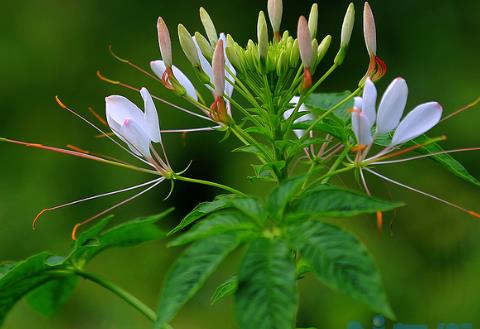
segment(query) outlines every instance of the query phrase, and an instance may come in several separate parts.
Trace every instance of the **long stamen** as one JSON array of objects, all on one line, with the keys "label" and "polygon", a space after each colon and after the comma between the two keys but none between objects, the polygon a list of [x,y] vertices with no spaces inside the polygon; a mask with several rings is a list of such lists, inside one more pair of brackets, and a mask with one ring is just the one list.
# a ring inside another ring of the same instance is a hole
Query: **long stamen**
[{"label": "long stamen", "polygon": [[63,208],[81,203],[92,200],[117,194],[129,191],[143,187],[157,182],[159,179],[160,178],[150,181],[134,186],[114,191],[101,194],[88,197],[56,206],[43,209],[36,215],[32,223],[33,230],[36,230],[37,223],[41,216],[47,212],[57,210]]},{"label": "long stamen", "polygon": [[470,210],[469,210],[458,205],[433,195],[412,187],[399,182],[382,175],[370,169],[366,168],[363,168],[367,171],[372,174],[389,182],[407,189],[423,195],[431,198],[450,206],[468,214],[479,219],[480,219],[480,214],[474,211]]},{"label": "long stamen", "polygon": [[402,159],[386,161],[376,162],[370,163],[373,165],[393,164],[398,163],[410,161],[418,159],[426,158],[438,155],[446,154],[463,152],[472,151],[479,151],[480,147],[474,147],[470,148],[465,148],[461,149],[447,150],[436,152],[431,153],[423,155],[416,156]]},{"label": "long stamen", "polygon": [[103,135],[110,140],[115,144],[128,153],[139,160],[147,164],[149,164],[149,163],[126,148],[117,141],[112,137],[110,136],[104,131],[84,117],[64,104],[59,98],[58,96],[55,96],[55,99],[58,104],[61,108],[66,110],[75,116],[89,125],[93,128],[98,131]]},{"label": "long stamen", "polygon": [[[191,115],[206,120],[213,122],[214,121],[210,118],[202,115],[191,111],[181,107],[175,104],[161,98],[152,94],[151,93],[152,98],[153,98],[167,105]],[[139,92],[141,90],[140,89],[124,83],[107,78],[98,70],[96,73],[98,78],[103,81],[112,84],[121,86],[126,88],[132,90]]]},{"label": "long stamen", "polygon": [[159,179],[155,182],[155,183],[144,190],[136,194],[135,195],[124,200],[107,209],[106,209],[95,215],[81,222],[76,224],[73,229],[71,234],[72,240],[76,240],[76,234],[79,228],[84,225],[87,224],[101,216],[133,200],[149,191],[159,185],[165,178],[163,177]]},{"label": "long stamen", "polygon": [[106,159],[92,155],[79,152],[48,146],[36,143],[31,143],[14,140],[0,137],[0,142],[6,142],[19,145],[41,149],[63,154],[70,155],[95,161],[103,163],[109,164],[128,169],[142,172],[157,175],[159,175],[159,173],[155,171],[139,167],[126,163],[118,162]]},{"label": "long stamen", "polygon": [[476,100],[471,103],[448,115],[441,119],[440,122],[442,122],[451,118],[474,107],[480,103],[480,98],[479,96]]},{"label": "long stamen", "polygon": [[113,45],[109,45],[109,51],[112,56],[119,61],[128,65],[136,70],[153,79],[159,82],[163,82],[154,75],[142,68],[138,65],[134,63],[127,59],[125,59],[119,56],[113,51],[112,46]]},{"label": "long stamen", "polygon": [[[381,211],[377,211],[376,214],[376,219],[377,227],[379,234],[381,234],[383,230],[383,214]],[[370,197],[371,195],[371,193],[366,182],[362,169],[360,167],[359,171],[362,183],[366,192]]]},{"label": "long stamen", "polygon": [[108,127],[108,124],[105,119],[98,114],[92,107],[88,107],[89,112],[103,125],[107,127]]},{"label": "long stamen", "polygon": [[95,153],[89,152],[91,151],[84,150],[74,145],[68,144],[67,143],[66,147],[74,151],[87,154],[101,158],[114,161],[120,163],[127,164],[125,165],[130,165],[129,163],[111,156]]}]

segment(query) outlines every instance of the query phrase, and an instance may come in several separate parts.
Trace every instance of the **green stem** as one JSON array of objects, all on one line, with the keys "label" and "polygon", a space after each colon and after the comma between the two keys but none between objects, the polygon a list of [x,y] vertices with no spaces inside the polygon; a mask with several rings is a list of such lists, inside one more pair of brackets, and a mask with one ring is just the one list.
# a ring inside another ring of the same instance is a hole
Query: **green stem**
[{"label": "green stem", "polygon": [[[330,68],[312,87],[300,97],[299,102],[290,116],[288,122],[287,120],[287,124],[286,131],[287,133],[291,131],[291,126],[292,126],[295,119],[295,117],[304,101],[310,94],[314,92],[327,77],[332,74],[334,70],[338,67],[338,65],[334,63]],[[308,134],[308,131],[304,132]]]},{"label": "green stem", "polygon": [[247,196],[246,194],[240,191],[228,186],[218,183],[205,180],[191,178],[185,177],[178,175],[174,175],[174,179],[181,181],[193,183],[210,186],[222,189],[235,194],[242,196]]},{"label": "green stem", "polygon": [[[114,284],[103,279],[93,274],[89,273],[83,271],[75,268],[72,272],[77,275],[83,278],[93,282],[99,285],[115,294],[141,313],[146,317],[153,322],[155,322],[157,317],[155,312],[150,308],[134,296]],[[166,328],[173,328],[168,325]]]},{"label": "green stem", "polygon": [[321,183],[324,184],[328,183],[328,182],[332,176],[331,175],[338,167],[345,158],[347,155],[349,151],[349,147],[345,147],[343,151],[330,168],[328,172],[326,173],[326,177],[322,179]]},{"label": "green stem", "polygon": [[237,137],[241,141],[246,145],[253,145],[258,148],[257,149],[263,153],[264,158],[259,157],[260,160],[264,165],[270,157],[269,157],[267,152],[264,147],[263,147],[252,137],[247,133],[242,130],[241,128],[236,125],[232,125],[234,126],[230,126],[230,127],[232,131]]}]

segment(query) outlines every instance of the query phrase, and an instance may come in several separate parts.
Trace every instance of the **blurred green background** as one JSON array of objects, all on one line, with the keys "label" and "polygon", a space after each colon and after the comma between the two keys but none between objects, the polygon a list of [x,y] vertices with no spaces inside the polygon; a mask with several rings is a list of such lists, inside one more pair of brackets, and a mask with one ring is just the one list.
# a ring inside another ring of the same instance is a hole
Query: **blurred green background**
[{"label": "blurred green background", "polygon": [[[230,32],[241,44],[255,37],[258,9],[266,9],[266,1],[220,0],[187,1],[107,0],[102,1],[25,0],[2,2],[0,14],[0,84],[1,136],[59,146],[69,144],[125,158],[125,154],[106,140],[94,139],[95,131],[55,105],[54,96],[59,95],[66,104],[87,115],[87,107],[92,106],[103,114],[103,97],[120,93],[140,104],[140,98],[135,93],[102,83],[94,75],[99,68],[107,76],[140,86],[147,85],[151,92],[175,100],[160,85],[112,59],[106,49],[110,43],[119,54],[147,67],[150,60],[159,58],[155,25],[157,16],[162,15],[174,32],[180,21],[192,31],[201,29],[197,8],[205,5],[220,31]],[[400,322],[429,324],[434,329],[438,322],[469,322],[479,327],[480,283],[480,223],[454,209],[369,177],[375,195],[406,201],[409,206],[396,211],[391,235],[388,228],[381,237],[377,234],[373,218],[355,218],[339,222],[362,238],[378,262],[392,304]],[[480,95],[479,1],[422,0],[384,1],[372,0],[371,4],[377,21],[379,54],[389,66],[388,76],[378,84],[381,91],[392,78],[402,75],[410,86],[409,108],[420,102],[437,99],[449,114]],[[2,143],[0,167],[0,260],[18,260],[45,249],[61,254],[69,250],[70,231],[75,223],[114,203],[118,198],[102,199],[46,215],[35,233],[30,226],[32,218],[42,208],[146,181],[144,175],[83,160]],[[81,282],[73,297],[55,317],[47,319],[29,309],[24,300],[18,304],[8,318],[4,327],[10,329],[42,328],[61,329],[95,328],[104,329],[151,328],[144,318],[108,292],[88,282]],[[190,176],[215,180],[249,191],[264,190],[245,179],[251,172],[249,156],[230,152],[235,140],[220,143],[221,133],[166,137],[167,150],[175,169],[181,170],[193,159]],[[109,251],[92,262],[88,269],[109,278],[154,307],[164,273],[180,250],[166,248],[162,241],[128,250]],[[358,320],[370,329],[372,314],[362,305],[307,278],[300,284],[302,292],[299,325],[330,329],[345,328],[349,321]],[[383,173],[472,209],[480,210],[478,189],[450,175],[428,160],[382,168]],[[183,310],[173,323],[176,329],[198,328],[221,329],[235,328],[231,300],[211,307],[208,300],[217,283],[230,276],[238,259],[232,259]],[[135,216],[153,214],[175,205],[176,213],[165,226],[172,226],[199,201],[212,199],[218,190],[178,183],[174,195],[166,202],[162,201],[169,189],[165,186],[114,212],[118,222]],[[346,62],[323,87],[325,91],[353,89],[369,64],[361,32],[361,1],[357,1],[357,22]],[[441,124],[432,133],[449,135],[445,148],[479,146],[480,114],[478,108]],[[320,1],[320,35],[332,34],[337,46],[341,23],[348,1]],[[161,124],[165,128],[199,127],[203,123],[159,104]],[[294,31],[299,14],[308,14],[312,1],[284,0],[284,27]],[[476,177],[480,177],[480,152],[456,155]],[[175,64],[187,68],[175,37]],[[387,214],[387,226],[394,215]]]}]

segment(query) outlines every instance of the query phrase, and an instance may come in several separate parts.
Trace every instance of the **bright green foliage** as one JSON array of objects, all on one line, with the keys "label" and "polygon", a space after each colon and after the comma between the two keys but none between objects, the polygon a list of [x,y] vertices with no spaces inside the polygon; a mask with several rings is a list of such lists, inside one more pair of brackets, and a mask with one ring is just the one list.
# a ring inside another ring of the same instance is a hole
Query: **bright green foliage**
[{"label": "bright green foliage", "polygon": [[291,205],[289,220],[301,219],[305,217],[311,218],[332,217],[348,217],[366,213],[375,213],[378,211],[388,211],[403,205],[401,203],[391,202],[368,196],[358,192],[329,185],[318,185],[307,191]]},{"label": "bright green foliage", "polygon": [[238,246],[241,241],[239,235],[232,233],[227,233],[198,241],[192,244],[175,262],[167,274],[165,280],[157,310],[157,319],[155,328],[161,329],[167,322],[171,320],[185,303],[193,297],[224,258]]},{"label": "bright green foliage", "polygon": [[[309,96],[305,101],[305,105],[311,109],[315,113],[320,114],[323,112],[327,111],[342,101],[350,95],[351,95],[351,91],[342,91],[344,92],[332,93],[316,93]],[[334,114],[345,122],[349,120],[351,116],[348,110],[353,107],[353,101],[352,99],[339,106],[334,112]]]},{"label": "bright green foliage", "polygon": [[308,221],[303,223],[293,224],[287,228],[288,237],[293,247],[298,250],[303,259],[310,264],[317,277],[330,287],[343,291],[348,295],[366,303],[376,312],[392,317],[392,312],[388,304],[384,290],[377,270],[365,247],[352,235],[332,225],[314,221]]},{"label": "bright green foliage", "polygon": [[99,221],[98,223],[82,233],[74,243],[72,250],[67,257],[59,256],[48,253],[41,253],[15,264],[5,264],[0,267],[0,325],[9,311],[21,298],[26,296],[29,303],[34,309],[45,315],[53,315],[61,305],[67,301],[74,289],[78,281],[78,270],[82,270],[86,263],[102,251],[114,247],[134,246],[146,242],[160,239],[165,237],[165,233],[156,226],[156,222],[168,215],[172,211],[170,210],[155,216],[133,220],[119,225],[105,231],[105,227],[110,223],[112,217],[108,217]]},{"label": "bright green foliage", "polygon": [[238,278],[238,288],[235,295],[235,309],[240,328],[245,329],[255,328],[262,329],[290,329],[294,328],[297,306],[297,300],[295,266],[292,260],[292,254],[285,242],[279,239],[272,239],[259,238],[252,242],[239,269]]}]

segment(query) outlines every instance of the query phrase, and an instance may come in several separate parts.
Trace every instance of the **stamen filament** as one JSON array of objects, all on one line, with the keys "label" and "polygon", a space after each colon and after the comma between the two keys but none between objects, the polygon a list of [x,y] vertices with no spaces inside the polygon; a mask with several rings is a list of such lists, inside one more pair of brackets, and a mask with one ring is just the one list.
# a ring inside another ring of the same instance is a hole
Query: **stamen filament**
[{"label": "stamen filament", "polygon": [[44,209],[39,212],[35,217],[32,223],[33,230],[35,230],[38,221],[43,214],[47,212],[56,210],[81,203],[92,200],[121,193],[140,188],[157,182],[159,178],[154,179],[156,180],[149,181],[141,184],[126,188],[114,191],[96,195],[88,197],[56,206]]},{"label": "stamen filament", "polygon": [[402,159],[386,161],[376,162],[370,163],[373,165],[377,165],[392,164],[410,161],[413,160],[425,158],[444,154],[455,153],[471,151],[479,151],[480,147],[474,147],[472,148],[465,148],[461,149],[447,150],[436,152],[431,153],[423,155],[416,156]]},{"label": "stamen filament", "polygon": [[479,219],[480,219],[480,215],[476,212],[462,207],[449,201],[445,200],[433,195],[423,191],[404,184],[389,178],[374,171],[370,169],[366,168],[364,168],[365,170],[374,175],[389,182],[399,186],[415,192],[431,198],[457,209],[470,215]]},{"label": "stamen filament", "polygon": [[162,177],[155,181],[155,183],[147,188],[131,197],[128,198],[120,202],[109,208],[104,210],[93,216],[81,222],[76,224],[73,229],[71,234],[72,240],[76,240],[76,234],[79,228],[84,225],[87,224],[101,216],[108,213],[113,210],[133,200],[149,191],[159,185],[166,178]]}]

